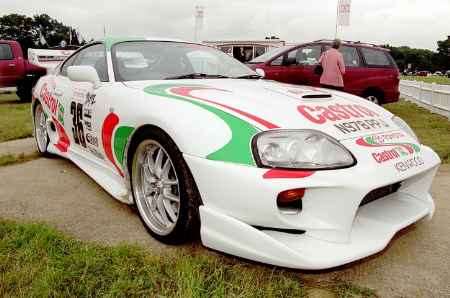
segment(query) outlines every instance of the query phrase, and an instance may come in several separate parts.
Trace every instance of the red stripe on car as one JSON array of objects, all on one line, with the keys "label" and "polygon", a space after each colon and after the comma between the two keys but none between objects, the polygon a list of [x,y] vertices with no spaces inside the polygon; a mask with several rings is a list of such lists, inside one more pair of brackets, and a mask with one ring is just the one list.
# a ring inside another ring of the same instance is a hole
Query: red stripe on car
[{"label": "red stripe on car", "polygon": [[186,87],[175,87],[170,89],[170,91],[178,95],[189,97],[199,100],[218,105],[225,108],[237,113],[250,119],[269,129],[276,129],[280,127],[276,125],[255,115],[249,113],[233,107],[214,101],[198,97],[191,94],[192,91],[199,90],[205,90],[209,89],[213,90],[226,91],[224,90],[205,87]]},{"label": "red stripe on car", "polygon": [[291,170],[275,169],[271,169],[264,173],[263,178],[266,179],[292,179],[305,178],[310,176],[314,174],[316,172],[312,171],[303,171]]},{"label": "red stripe on car", "polygon": [[70,140],[63,126],[57,121],[55,117],[52,117],[53,122],[55,125],[58,135],[58,141],[55,145],[56,148],[61,152],[65,153],[67,152],[70,145]]},{"label": "red stripe on car", "polygon": [[112,142],[113,132],[115,128],[119,122],[119,118],[115,113],[111,113],[109,114],[108,114],[103,123],[102,130],[102,142],[105,152],[106,155],[108,159],[114,166],[117,170],[119,174],[123,177],[124,175],[122,171],[117,164],[114,158],[112,146]]}]

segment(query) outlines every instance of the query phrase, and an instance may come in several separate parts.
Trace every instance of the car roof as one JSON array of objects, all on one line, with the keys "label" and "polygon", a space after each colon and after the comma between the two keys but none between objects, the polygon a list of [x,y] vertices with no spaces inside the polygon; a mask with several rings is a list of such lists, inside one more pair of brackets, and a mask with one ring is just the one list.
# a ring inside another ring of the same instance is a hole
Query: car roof
[{"label": "car roof", "polygon": [[104,38],[93,42],[104,42],[108,50],[110,50],[113,45],[117,43],[131,41],[155,41],[174,42],[179,42],[197,44],[197,43],[184,40],[171,38],[157,37],[153,37],[131,36],[127,37],[111,36],[107,36]]},{"label": "car roof", "polygon": [[[385,51],[390,51],[390,50],[379,45],[374,44],[370,43],[362,42],[358,41],[354,41],[342,40],[342,45],[349,46],[356,46],[361,47],[368,48]],[[329,44],[333,43],[333,40],[321,39],[307,44],[317,44],[315,43],[324,44]]]}]

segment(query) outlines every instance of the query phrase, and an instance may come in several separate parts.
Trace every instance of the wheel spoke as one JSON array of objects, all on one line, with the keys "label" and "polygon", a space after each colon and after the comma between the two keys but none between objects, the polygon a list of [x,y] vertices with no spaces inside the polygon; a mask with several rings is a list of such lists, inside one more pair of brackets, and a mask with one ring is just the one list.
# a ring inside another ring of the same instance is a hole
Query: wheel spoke
[{"label": "wheel spoke", "polygon": [[178,184],[178,180],[172,180],[168,179],[170,180],[164,180],[163,183],[164,186],[169,186],[176,185]]},{"label": "wheel spoke", "polygon": [[168,226],[170,223],[168,219],[166,209],[164,205],[162,195],[160,194],[156,199],[157,209],[162,221],[161,223],[166,226]]},{"label": "wheel spoke", "polygon": [[153,196],[148,196],[145,200],[149,202],[149,205],[148,205],[151,211],[155,211],[157,209],[156,202],[157,199]]},{"label": "wheel spoke", "polygon": [[180,198],[179,197],[169,193],[165,192],[163,192],[163,194],[164,198],[165,198],[170,201],[179,203],[180,202]]},{"label": "wheel spoke", "polygon": [[152,175],[155,175],[155,163],[153,159],[152,158],[152,153],[151,151],[147,151],[145,160]]},{"label": "wheel spoke", "polygon": [[176,222],[177,218],[177,215],[176,215],[170,202],[166,200],[164,200],[163,203],[166,210],[172,222]]},{"label": "wheel spoke", "polygon": [[156,159],[154,164],[155,166],[155,173],[153,174],[156,174],[159,179],[161,177],[162,167],[162,162],[164,154],[161,148],[159,148],[158,151]]},{"label": "wheel spoke", "polygon": [[153,183],[155,180],[151,172],[149,165],[145,164],[143,166],[143,175],[146,183]]},{"label": "wheel spoke", "polygon": [[171,168],[171,163],[169,158],[167,158],[165,162],[163,167],[162,168],[160,176],[161,178],[165,178],[168,177],[169,172]]}]

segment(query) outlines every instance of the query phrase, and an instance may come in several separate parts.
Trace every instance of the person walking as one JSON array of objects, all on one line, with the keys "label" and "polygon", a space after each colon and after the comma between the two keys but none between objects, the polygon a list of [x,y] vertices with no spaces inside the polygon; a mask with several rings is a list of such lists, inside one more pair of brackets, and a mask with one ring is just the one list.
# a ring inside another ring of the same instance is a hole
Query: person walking
[{"label": "person walking", "polygon": [[320,80],[321,87],[331,89],[343,91],[344,87],[344,83],[343,76],[345,73],[345,65],[344,60],[342,54],[338,51],[341,45],[341,41],[338,39],[334,39],[333,43],[331,48],[322,54],[319,60],[319,64],[322,66],[323,70]]}]

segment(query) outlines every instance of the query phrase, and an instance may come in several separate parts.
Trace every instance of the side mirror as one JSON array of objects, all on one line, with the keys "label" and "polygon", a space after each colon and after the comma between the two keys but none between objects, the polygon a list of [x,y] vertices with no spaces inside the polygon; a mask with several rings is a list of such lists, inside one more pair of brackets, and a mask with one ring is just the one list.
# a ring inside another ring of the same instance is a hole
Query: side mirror
[{"label": "side mirror", "polygon": [[100,84],[100,79],[98,74],[95,68],[91,66],[87,65],[84,65],[80,66],[69,66],[67,69],[68,78],[73,81],[82,82],[91,82],[94,86],[94,88],[97,88]]},{"label": "side mirror", "polygon": [[261,75],[261,78],[265,78],[265,74],[266,75],[264,70],[260,68],[256,68],[255,71],[260,77]]}]

